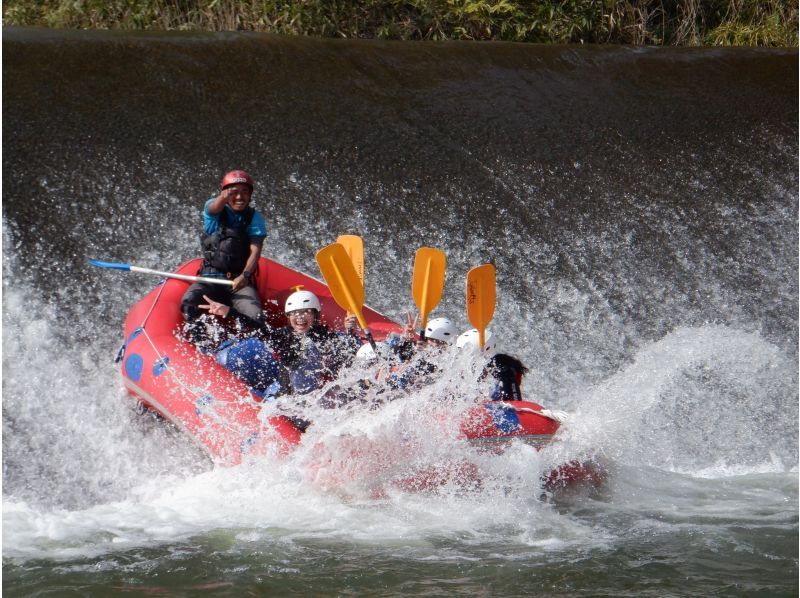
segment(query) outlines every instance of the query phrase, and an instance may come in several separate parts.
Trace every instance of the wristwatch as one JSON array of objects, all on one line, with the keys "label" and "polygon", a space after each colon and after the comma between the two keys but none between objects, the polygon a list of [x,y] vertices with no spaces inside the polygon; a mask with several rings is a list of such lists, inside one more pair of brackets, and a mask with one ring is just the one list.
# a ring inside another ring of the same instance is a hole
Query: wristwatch
[{"label": "wristwatch", "polygon": [[249,281],[252,275],[252,272],[246,270],[242,272],[242,276],[246,278]]}]

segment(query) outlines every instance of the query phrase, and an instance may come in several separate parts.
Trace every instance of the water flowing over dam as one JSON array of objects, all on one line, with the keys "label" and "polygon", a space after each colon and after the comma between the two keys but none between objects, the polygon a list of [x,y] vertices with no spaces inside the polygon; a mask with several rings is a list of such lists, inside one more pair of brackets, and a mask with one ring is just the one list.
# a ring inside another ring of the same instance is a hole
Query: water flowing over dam
[{"label": "water flowing over dam", "polygon": [[[231,584],[230,592],[264,589],[255,579],[269,569],[274,592],[314,591],[367,593],[424,592],[425,584],[401,586],[393,576],[463,579],[454,591],[522,594],[639,591],[691,593],[717,592],[733,574],[731,590],[793,595],[797,589],[798,325],[798,51],[547,46],[498,43],[404,43],[291,38],[253,34],[77,32],[3,28],[3,409],[4,593],[25,595],[39,583],[83,583],[91,566],[106,590],[182,565],[189,572],[162,586],[177,592],[191,589],[210,558],[211,577]],[[537,501],[536,471],[471,497],[396,498],[378,506],[339,501],[298,485],[288,469],[261,471],[258,484],[241,472],[214,469],[185,438],[135,416],[125,401],[114,362],[127,309],[156,282],[150,277],[91,269],[86,259],[97,258],[168,270],[199,254],[200,209],[226,170],[245,168],[257,181],[253,200],[270,227],[263,254],[316,277],[315,251],[346,232],[365,238],[367,304],[400,321],[413,306],[410,287],[414,251],[423,245],[442,248],[449,259],[444,298],[434,315],[447,315],[465,330],[464,281],[469,268],[491,260],[497,267],[498,304],[491,328],[501,348],[530,366],[522,391],[539,403],[574,413],[576,423],[564,436],[568,446],[601,448],[616,468],[606,495],[555,508]],[[241,518],[230,502],[262,505],[260,514]],[[347,571],[357,562],[376,571],[357,581]],[[619,578],[597,582],[598,571],[620,569]],[[345,552],[341,565],[325,561],[324,551]],[[662,576],[681,578],[671,590],[658,584]],[[485,562],[486,572],[465,568],[473,559]],[[523,572],[513,579],[503,576],[506,566]],[[38,579],[35,564],[45,563],[45,582]],[[643,567],[623,565],[642,553]]]}]

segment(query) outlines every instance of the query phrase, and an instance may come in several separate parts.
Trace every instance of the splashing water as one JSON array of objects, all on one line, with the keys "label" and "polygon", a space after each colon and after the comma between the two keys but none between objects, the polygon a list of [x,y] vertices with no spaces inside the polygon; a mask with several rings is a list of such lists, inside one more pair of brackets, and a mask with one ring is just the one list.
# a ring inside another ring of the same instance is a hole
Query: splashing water
[{"label": "splashing water", "polygon": [[717,471],[721,474],[754,471],[783,471],[796,466],[798,404],[791,400],[797,386],[796,369],[790,359],[776,347],[754,334],[719,326],[705,326],[698,328],[682,328],[643,348],[630,365],[582,396],[579,408],[565,431],[565,441],[600,450],[624,463],[651,466],[698,475],[704,472]]}]

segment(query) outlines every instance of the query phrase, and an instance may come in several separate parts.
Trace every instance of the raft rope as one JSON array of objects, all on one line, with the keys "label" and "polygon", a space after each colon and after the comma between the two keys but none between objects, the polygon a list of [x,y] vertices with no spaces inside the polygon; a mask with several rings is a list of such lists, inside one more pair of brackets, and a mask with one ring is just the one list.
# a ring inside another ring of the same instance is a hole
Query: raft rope
[{"label": "raft rope", "polygon": [[[164,368],[164,372],[168,372],[172,380],[186,392],[198,400],[200,400],[209,393],[199,390],[185,383],[173,370],[169,365],[166,355],[161,354],[146,329],[146,325],[149,318],[152,314],[159,300],[167,281],[164,280],[159,283],[159,290],[152,303],[140,326],[141,333],[148,342],[157,358],[156,363],[161,362]],[[215,423],[233,431],[241,431],[237,427],[216,416],[216,412],[212,409],[207,412],[213,415],[213,419]]]},{"label": "raft rope", "polygon": [[506,403],[502,400],[501,404],[518,412],[532,413],[561,423],[565,421],[569,416],[564,412],[558,411],[553,411],[546,409],[537,410],[527,407],[520,407]]},{"label": "raft rope", "polygon": [[[158,361],[163,361],[164,357],[161,356],[149,336],[145,327],[149,318],[154,310],[167,281],[165,278],[157,283],[156,287],[160,288],[159,289],[149,310],[145,316],[140,326],[136,330],[141,330],[142,333],[151,345],[151,346],[158,357]],[[116,362],[119,362],[123,358],[128,340],[126,339],[117,357]]]},{"label": "raft rope", "polygon": [[151,315],[159,298],[165,287],[167,280],[165,279],[159,282],[157,286],[160,287],[158,292],[153,302],[140,327],[144,333],[147,321]]}]

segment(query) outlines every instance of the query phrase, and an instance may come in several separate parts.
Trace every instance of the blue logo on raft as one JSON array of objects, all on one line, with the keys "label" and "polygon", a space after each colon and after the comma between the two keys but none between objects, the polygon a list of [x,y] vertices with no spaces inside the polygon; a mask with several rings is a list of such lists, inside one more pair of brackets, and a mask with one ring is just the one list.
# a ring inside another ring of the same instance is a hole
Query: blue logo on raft
[{"label": "blue logo on raft", "polygon": [[240,443],[240,453],[247,453],[254,445],[258,439],[259,433],[256,431],[249,437],[244,440]]},{"label": "blue logo on raft", "polygon": [[485,405],[492,418],[494,424],[498,431],[504,434],[509,434],[521,429],[519,417],[514,409],[505,405],[496,403],[489,403]]},{"label": "blue logo on raft", "polygon": [[127,358],[124,365],[125,373],[132,381],[137,382],[140,380],[143,368],[143,359],[140,354],[132,353]]},{"label": "blue logo on raft", "polygon": [[156,377],[165,371],[170,360],[168,356],[158,360],[154,363],[153,368],[153,376]]},{"label": "blue logo on raft", "polygon": [[197,415],[202,415],[206,412],[208,407],[210,406],[214,399],[211,395],[205,395],[196,401],[195,410]]},{"label": "blue logo on raft", "polygon": [[129,337],[126,342],[126,344],[129,344],[145,330],[141,327],[138,327],[133,331]]}]

